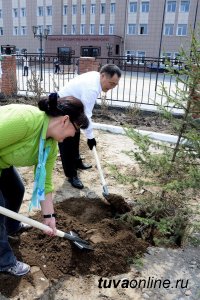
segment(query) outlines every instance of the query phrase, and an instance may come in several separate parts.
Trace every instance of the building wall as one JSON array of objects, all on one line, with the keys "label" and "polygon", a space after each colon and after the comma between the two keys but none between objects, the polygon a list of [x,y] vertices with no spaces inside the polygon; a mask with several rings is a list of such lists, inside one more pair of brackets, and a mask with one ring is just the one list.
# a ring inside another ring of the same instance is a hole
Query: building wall
[{"label": "building wall", "polygon": [[[36,1],[29,1],[29,6],[26,12],[26,17],[21,17],[20,10],[22,7],[26,7],[26,0],[9,0],[5,1],[1,0],[0,5],[2,8],[2,17],[1,21],[3,24],[3,29],[4,35],[0,37],[0,44],[3,45],[7,44],[16,45],[19,49],[26,48],[31,52],[34,51],[35,53],[38,41],[33,41],[32,25],[36,24],[36,14],[32,12],[36,12],[36,5],[33,3]],[[20,31],[21,26],[27,26],[27,34],[21,36]],[[13,35],[13,27],[16,26],[19,28],[19,35]],[[13,17],[13,8],[18,8],[18,17],[16,18]]]},{"label": "building wall", "polygon": [[[101,48],[101,57],[105,57],[114,55],[115,56],[117,55],[116,50],[116,45],[121,45],[121,37],[117,36],[111,36],[107,35],[101,36],[100,37],[95,35],[84,35],[84,39],[81,35],[53,35],[48,37],[46,44],[46,53],[52,54],[54,53],[58,53],[58,47],[69,47],[71,51],[72,49],[74,52],[73,56],[74,55],[77,57],[81,56],[81,47],[87,46],[88,47]],[[110,54],[108,55],[107,43],[113,44],[112,45],[112,50]]]},{"label": "building wall", "polygon": [[[0,0],[0,8],[1,12],[0,21],[0,45],[8,44],[15,45],[19,50],[26,48],[29,53],[34,53],[39,51],[40,46],[39,39],[34,37],[32,31],[32,26],[35,25],[51,28],[51,35],[54,36],[67,36],[66,41],[70,41],[70,45],[73,49],[78,54],[81,44],[90,46],[92,38],[88,38],[88,44],[84,35],[99,37],[97,44],[102,46],[102,55],[106,56],[106,47],[105,43],[117,43],[116,36],[121,37],[120,45],[121,55],[128,54],[138,56],[143,54],[148,57],[156,57],[164,52],[171,53],[172,58],[181,46],[189,47],[189,35],[190,27],[194,28],[195,14],[196,16],[196,25],[200,20],[200,4],[196,15],[196,11],[199,0],[190,0],[190,7],[189,12],[180,12],[180,7],[182,0],[176,0],[176,12],[165,12],[163,17],[164,6],[168,7],[168,0],[67,0]],[[182,36],[177,35],[178,24],[187,24],[187,36]],[[49,41],[53,41],[51,36],[48,40],[42,40],[43,48],[49,51],[58,48],[52,46]],[[173,35],[165,35],[165,24],[173,25]],[[141,12],[143,2],[149,2],[149,12]],[[131,12],[130,8],[133,2],[137,2],[137,12]],[[135,27],[135,33],[129,34],[128,29],[131,24]],[[141,34],[141,26],[147,26],[147,34]],[[44,8],[44,15],[39,16],[38,7]],[[91,5],[96,5],[96,9],[95,13],[91,14]],[[52,16],[47,14],[47,7],[52,7]],[[100,25],[104,26],[104,33],[99,35]],[[18,9],[18,16],[14,17],[13,9]],[[105,5],[105,13],[101,12],[101,5]],[[92,23],[94,26],[94,34],[90,33]],[[76,32],[72,33],[72,25],[76,26]],[[26,16],[21,15],[24,7],[26,11]],[[67,15],[64,14],[64,6],[67,6]],[[82,5],[86,6],[86,12],[84,15]],[[115,6],[115,12],[111,13],[111,7]],[[76,4],[76,14],[73,14],[73,8]],[[111,35],[109,30],[111,30],[114,25],[114,31]],[[14,27],[18,29],[18,34],[14,34],[15,30]],[[85,30],[85,34],[81,34],[81,28]],[[22,35],[23,27],[26,32]],[[161,30],[163,22],[163,31]]]}]

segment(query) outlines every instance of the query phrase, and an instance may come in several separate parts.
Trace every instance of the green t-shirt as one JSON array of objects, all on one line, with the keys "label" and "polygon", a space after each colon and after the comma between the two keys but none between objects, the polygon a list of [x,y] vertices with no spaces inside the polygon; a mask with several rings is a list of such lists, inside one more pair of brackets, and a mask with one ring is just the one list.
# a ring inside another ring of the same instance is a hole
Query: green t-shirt
[{"label": "green t-shirt", "polygon": [[[18,104],[11,104],[11,105],[0,106],[0,174],[2,169],[8,168],[12,166],[20,167],[25,166],[36,166],[38,162],[39,142],[41,134],[45,140],[49,121],[49,117],[43,112],[36,107],[30,105]],[[48,138],[45,143],[45,146],[50,146],[50,152],[46,164],[46,173],[45,192],[46,194],[53,191],[52,174],[58,150],[57,142],[51,138]]]}]

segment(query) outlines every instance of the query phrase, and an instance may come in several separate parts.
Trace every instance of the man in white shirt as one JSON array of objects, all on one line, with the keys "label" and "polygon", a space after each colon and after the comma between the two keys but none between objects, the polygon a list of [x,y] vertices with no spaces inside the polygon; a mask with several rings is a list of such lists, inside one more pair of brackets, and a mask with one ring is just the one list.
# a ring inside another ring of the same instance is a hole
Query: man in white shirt
[{"label": "man in white shirt", "polygon": [[[58,96],[61,97],[72,96],[78,99],[82,102],[84,106],[84,110],[90,122],[89,127],[85,130],[85,134],[87,138],[87,143],[91,151],[94,145],[96,147],[96,140],[95,140],[91,121],[92,113],[96,100],[101,92],[101,91],[106,92],[118,85],[121,75],[121,71],[116,65],[112,64],[108,64],[103,66],[99,72],[93,71],[85,73],[76,77],[71,80],[58,92]],[[76,188],[82,189],[84,187],[81,181],[77,175],[77,169],[87,169],[93,167],[90,165],[84,164],[81,158],[79,153],[80,131],[77,132],[74,137],[66,138],[63,143],[59,143],[59,147],[61,156],[62,163],[65,175],[68,177],[68,181]]]}]

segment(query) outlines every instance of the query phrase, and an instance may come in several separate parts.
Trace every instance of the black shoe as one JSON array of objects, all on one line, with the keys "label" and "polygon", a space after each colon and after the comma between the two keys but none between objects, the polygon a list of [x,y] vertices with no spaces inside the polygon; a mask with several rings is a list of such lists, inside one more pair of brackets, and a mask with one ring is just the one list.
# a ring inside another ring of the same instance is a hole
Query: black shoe
[{"label": "black shoe", "polygon": [[80,179],[76,176],[72,177],[71,176],[68,180],[71,184],[72,186],[79,189],[83,189],[84,187]]},{"label": "black shoe", "polygon": [[92,165],[86,164],[81,161],[79,161],[77,165],[77,169],[79,169],[84,170],[92,168]]}]

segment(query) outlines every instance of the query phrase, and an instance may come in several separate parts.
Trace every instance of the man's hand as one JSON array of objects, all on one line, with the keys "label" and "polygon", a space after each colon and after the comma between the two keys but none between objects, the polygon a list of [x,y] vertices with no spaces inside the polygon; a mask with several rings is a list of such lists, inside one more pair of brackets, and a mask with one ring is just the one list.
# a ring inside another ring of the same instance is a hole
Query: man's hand
[{"label": "man's hand", "polygon": [[96,147],[96,142],[95,138],[91,139],[88,139],[87,142],[89,149],[92,150],[95,145]]}]

